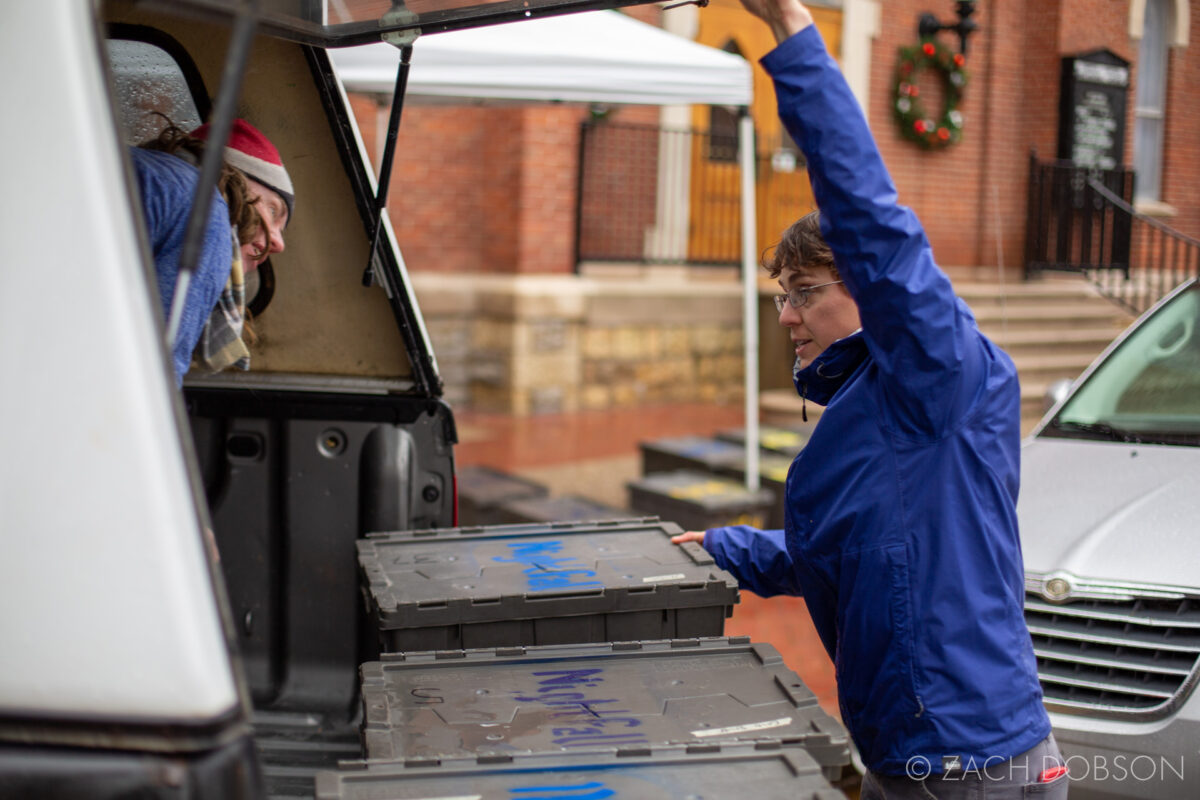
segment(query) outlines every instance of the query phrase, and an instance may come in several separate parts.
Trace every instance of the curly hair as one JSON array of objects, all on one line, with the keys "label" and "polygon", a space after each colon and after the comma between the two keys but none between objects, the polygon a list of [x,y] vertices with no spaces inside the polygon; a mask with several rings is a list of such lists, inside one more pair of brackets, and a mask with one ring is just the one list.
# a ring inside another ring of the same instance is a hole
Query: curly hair
[{"label": "curly hair", "polygon": [[[230,222],[236,229],[236,234],[240,243],[250,242],[265,225],[242,172],[223,161],[216,187],[227,204]],[[191,136],[163,114],[156,112],[166,123],[158,136],[138,145],[142,149],[164,152],[179,157],[198,165],[203,156],[206,143],[198,138]],[[248,308],[244,310],[242,335],[247,344],[253,344],[259,340]]]},{"label": "curly hair", "polygon": [[769,258],[764,258],[762,266],[772,278],[778,278],[783,269],[801,267],[825,267],[832,273],[834,281],[839,279],[839,273],[834,260],[832,251],[821,233],[819,211],[812,211],[788,227]]},{"label": "curly hair", "polygon": [[[236,227],[238,239],[242,243],[250,242],[263,227],[263,220],[255,204],[244,175],[241,171],[223,162],[216,187],[228,205],[230,223]],[[164,115],[159,114],[167,124],[156,138],[141,143],[138,147],[179,156],[198,164],[203,155],[206,142],[191,136]]]}]

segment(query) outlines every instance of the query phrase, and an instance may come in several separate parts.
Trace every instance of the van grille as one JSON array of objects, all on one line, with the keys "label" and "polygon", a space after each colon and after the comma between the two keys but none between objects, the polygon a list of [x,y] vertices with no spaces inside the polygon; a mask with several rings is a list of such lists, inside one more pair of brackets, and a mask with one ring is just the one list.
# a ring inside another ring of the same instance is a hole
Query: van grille
[{"label": "van grille", "polygon": [[1031,594],[1026,596],[1025,616],[1033,641],[1039,677],[1048,708],[1081,711],[1114,716],[1155,716],[1167,713],[1188,696],[1195,683],[1200,655],[1200,599],[1139,599],[1124,601],[1086,600],[1056,605]]}]

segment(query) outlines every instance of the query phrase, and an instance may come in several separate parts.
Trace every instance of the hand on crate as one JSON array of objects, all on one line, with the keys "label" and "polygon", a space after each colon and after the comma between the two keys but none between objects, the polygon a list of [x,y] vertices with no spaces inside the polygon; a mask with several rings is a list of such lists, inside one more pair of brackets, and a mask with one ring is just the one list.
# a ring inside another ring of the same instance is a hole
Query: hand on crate
[{"label": "hand on crate", "polygon": [[698,542],[702,547],[704,543],[705,531],[689,531],[672,537],[671,541],[676,544],[682,544],[686,542]]}]

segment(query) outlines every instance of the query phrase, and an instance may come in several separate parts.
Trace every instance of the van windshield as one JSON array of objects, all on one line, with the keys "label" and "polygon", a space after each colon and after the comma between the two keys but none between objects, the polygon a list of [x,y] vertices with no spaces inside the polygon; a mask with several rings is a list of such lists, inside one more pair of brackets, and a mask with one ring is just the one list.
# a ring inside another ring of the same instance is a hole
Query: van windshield
[{"label": "van windshield", "polygon": [[1091,438],[1095,439],[1200,446],[1200,284],[1195,282],[1155,310],[1115,349],[1071,396],[1044,431],[1043,435]]}]

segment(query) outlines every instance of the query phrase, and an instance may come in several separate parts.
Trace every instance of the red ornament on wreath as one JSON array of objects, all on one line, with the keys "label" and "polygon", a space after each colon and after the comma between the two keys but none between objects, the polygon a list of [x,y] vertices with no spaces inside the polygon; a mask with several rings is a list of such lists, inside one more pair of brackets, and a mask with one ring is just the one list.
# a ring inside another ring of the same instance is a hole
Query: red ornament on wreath
[{"label": "red ornament on wreath", "polygon": [[[928,39],[915,46],[900,48],[893,94],[893,111],[901,133],[905,138],[929,149],[938,149],[957,143],[962,137],[963,118],[959,108],[967,81],[964,56],[950,51],[934,39]],[[917,75],[924,70],[936,72],[943,79],[945,91],[945,106],[940,115],[928,114],[918,99],[920,94],[916,81]]]}]

